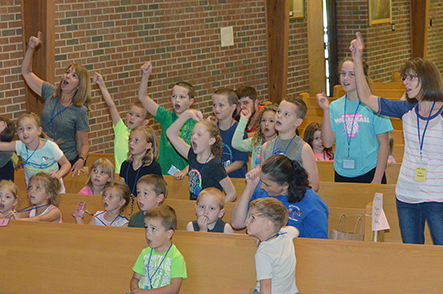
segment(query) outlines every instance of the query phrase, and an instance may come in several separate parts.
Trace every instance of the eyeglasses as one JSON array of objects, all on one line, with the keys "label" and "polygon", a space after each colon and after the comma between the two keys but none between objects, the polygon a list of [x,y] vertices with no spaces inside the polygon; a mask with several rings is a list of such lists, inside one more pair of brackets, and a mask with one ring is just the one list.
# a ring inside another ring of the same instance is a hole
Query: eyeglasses
[{"label": "eyeglasses", "polygon": [[405,80],[409,82],[414,80],[418,78],[418,76],[408,75],[410,76],[401,77],[401,81],[405,81]]}]

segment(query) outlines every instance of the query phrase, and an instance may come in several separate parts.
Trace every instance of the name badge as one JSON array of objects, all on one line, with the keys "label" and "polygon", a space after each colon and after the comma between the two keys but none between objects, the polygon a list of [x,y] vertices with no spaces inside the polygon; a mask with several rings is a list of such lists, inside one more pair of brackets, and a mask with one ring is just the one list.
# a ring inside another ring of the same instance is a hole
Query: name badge
[{"label": "name badge", "polygon": [[172,165],[171,166],[169,170],[168,169],[168,174],[173,176],[174,174],[180,171],[179,169]]},{"label": "name badge", "polygon": [[353,159],[347,158],[349,159],[343,159],[343,169],[355,169],[355,160]]},{"label": "name badge", "polygon": [[415,176],[414,180],[416,181],[425,182],[426,178],[427,168],[422,166],[418,166],[417,168],[416,166]]},{"label": "name badge", "polygon": [[228,161],[223,162],[224,167],[226,167],[230,165],[231,165],[231,161],[230,160],[226,160]]}]

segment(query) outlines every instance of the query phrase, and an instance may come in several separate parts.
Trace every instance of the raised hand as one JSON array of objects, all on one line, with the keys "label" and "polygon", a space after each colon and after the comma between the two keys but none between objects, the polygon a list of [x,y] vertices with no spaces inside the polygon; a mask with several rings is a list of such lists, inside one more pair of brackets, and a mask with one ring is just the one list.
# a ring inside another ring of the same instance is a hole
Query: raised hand
[{"label": "raised hand", "polygon": [[28,45],[30,48],[34,49],[40,45],[42,44],[42,34],[39,30],[37,37],[33,36],[31,36],[29,40]]},{"label": "raised hand", "polygon": [[189,118],[190,118],[198,122],[199,121],[203,119],[203,115],[201,111],[194,109],[189,109],[185,112],[187,112]]},{"label": "raised hand", "polygon": [[245,176],[247,184],[248,185],[252,185],[256,187],[260,181],[260,176],[261,170],[260,166],[258,166],[253,169],[250,170]]},{"label": "raised hand", "polygon": [[96,71],[93,77],[93,82],[98,85],[101,86],[105,85],[104,84],[104,81],[102,76],[98,73]]},{"label": "raised hand", "polygon": [[364,46],[364,42],[360,32],[356,32],[356,39],[355,39],[351,41],[349,49],[350,49],[351,53],[353,59],[358,58],[362,58],[363,54]]},{"label": "raised hand", "polygon": [[324,110],[328,110],[329,108],[329,101],[325,93],[320,93],[316,95],[318,105]]},{"label": "raised hand", "polygon": [[142,74],[145,76],[150,76],[152,72],[153,67],[152,66],[151,62],[147,62],[141,66]]},{"label": "raised hand", "polygon": [[248,120],[249,120],[251,116],[251,112],[247,109],[243,109],[240,113],[240,117],[244,118]]}]

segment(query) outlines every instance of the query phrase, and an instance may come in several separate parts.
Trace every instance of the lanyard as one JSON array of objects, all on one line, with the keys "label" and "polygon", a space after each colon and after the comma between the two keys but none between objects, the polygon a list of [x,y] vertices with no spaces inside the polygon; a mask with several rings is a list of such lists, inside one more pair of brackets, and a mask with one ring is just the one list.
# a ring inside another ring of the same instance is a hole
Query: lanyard
[{"label": "lanyard", "polygon": [[[102,215],[107,212],[105,211],[97,215],[96,213],[95,215],[93,214],[91,215],[95,217],[94,218],[98,220],[105,226],[106,226],[108,225],[99,218],[98,219],[98,215]],[[119,213],[109,225],[109,226],[113,226],[112,225],[117,218],[121,217],[123,218]]]},{"label": "lanyard", "polygon": [[[227,139],[228,139],[231,128],[234,122],[234,119],[232,119],[229,129],[228,129],[224,140],[223,141],[223,150],[225,147],[226,144],[227,146]],[[219,123],[217,123],[217,126],[219,126]]]},{"label": "lanyard", "polygon": [[145,227],[144,223],[144,220],[145,216],[143,211],[142,210],[141,223],[141,227],[144,228]]},{"label": "lanyard", "polygon": [[162,260],[158,266],[155,271],[151,276],[149,273],[149,266],[152,254],[152,250],[153,252],[154,250],[152,247],[151,249],[149,258],[147,268],[147,272],[151,288],[152,290],[152,279],[155,275],[161,266],[164,261],[165,261],[166,257],[172,246],[172,241]]},{"label": "lanyard", "polygon": [[282,233],[278,233],[270,237],[263,242],[265,242],[275,237],[278,237],[280,235],[286,234],[286,232]]},{"label": "lanyard", "polygon": [[55,109],[58,103],[58,100],[60,99],[56,99],[56,102],[53,109],[50,120],[50,127],[52,127],[53,119],[59,115],[59,114],[65,110],[70,106],[72,105],[72,102],[67,106],[62,109],[58,112],[57,112],[55,116],[54,115]]},{"label": "lanyard", "polygon": [[[211,152],[209,156],[207,159],[203,165],[203,166],[200,171],[200,176],[205,166],[212,154]],[[190,172],[196,159],[196,157],[195,157],[189,169]]]},{"label": "lanyard", "polygon": [[[351,136],[353,129],[354,124],[356,115],[359,107],[360,105],[360,101],[359,101],[357,106],[352,120],[351,129],[349,133],[348,134],[346,118],[345,116],[344,123],[344,127],[347,137],[347,141],[348,159],[350,156],[350,145],[352,137]],[[344,114],[346,114],[346,109],[347,97],[345,96],[344,110]]]},{"label": "lanyard", "polygon": [[[291,140],[287,146],[283,154],[284,155],[286,155],[286,153],[293,140],[294,140],[297,135],[295,135]],[[278,136],[277,136],[274,142],[273,148],[272,155],[276,155],[275,150],[276,143],[278,139]],[[279,154],[281,154],[280,152]]]},{"label": "lanyard", "polygon": [[[191,119],[187,120],[189,121],[188,129],[185,142],[188,143],[189,133],[190,135],[191,123]],[[179,154],[178,156],[179,158],[177,166],[177,168],[179,168],[182,156]]]},{"label": "lanyard", "polygon": [[[144,164],[144,162],[143,161],[137,172],[135,179],[134,184],[132,188],[132,196],[135,197],[137,197],[134,194],[139,173]],[[125,181],[126,179],[126,183],[129,187],[129,182],[128,173],[130,168],[132,164],[132,161],[131,161],[128,166],[127,170],[126,171],[126,176]]]},{"label": "lanyard", "polygon": [[[30,156],[25,159],[27,160],[24,160],[21,164],[16,167],[16,169],[22,166],[23,166],[28,163],[29,160],[34,154],[38,148],[40,144],[40,138],[38,144],[38,145],[34,150]],[[26,145],[24,146],[26,146],[27,155],[28,157],[28,149]]]},{"label": "lanyard", "polygon": [[49,206],[51,204],[43,204],[45,205],[41,205],[36,207],[32,206],[34,205],[26,207],[15,212],[18,213],[28,211],[35,209],[37,209],[45,206]]},{"label": "lanyard", "polygon": [[432,112],[434,108],[436,102],[434,101],[428,117],[427,120],[423,133],[421,140],[420,139],[420,135],[419,116],[419,105],[417,104],[416,112],[417,120],[418,138],[418,139],[420,146],[420,158],[422,158],[422,151],[425,135]]}]

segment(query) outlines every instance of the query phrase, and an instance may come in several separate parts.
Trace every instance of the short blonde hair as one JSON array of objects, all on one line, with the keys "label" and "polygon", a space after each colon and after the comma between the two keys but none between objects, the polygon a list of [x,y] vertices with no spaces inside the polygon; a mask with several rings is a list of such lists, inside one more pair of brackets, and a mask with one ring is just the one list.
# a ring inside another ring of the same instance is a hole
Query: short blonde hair
[{"label": "short blonde hair", "polygon": [[166,231],[171,230],[176,230],[177,228],[177,217],[175,212],[173,208],[168,205],[162,205],[162,206],[151,209],[150,211],[146,213],[145,221],[150,218],[155,219],[159,219],[161,222]]},{"label": "short blonde hair", "polygon": [[286,225],[288,221],[288,213],[287,209],[282,202],[275,198],[268,197],[266,198],[261,198],[253,200],[250,204],[250,209],[255,209],[258,215],[262,217],[270,220],[274,225],[278,232],[282,227]]},{"label": "short blonde hair", "polygon": [[163,194],[165,199],[161,202],[163,203],[167,196],[167,184],[163,177],[155,174],[149,174],[143,176],[137,181],[137,185],[141,183],[148,185],[153,189],[157,196],[161,194]]},{"label": "short blonde hair", "polygon": [[198,196],[197,203],[198,204],[202,198],[206,195],[210,196],[215,198],[221,210],[222,208],[223,210],[225,202],[225,198],[223,194],[220,190],[216,188],[211,187],[203,190],[202,190]]}]

